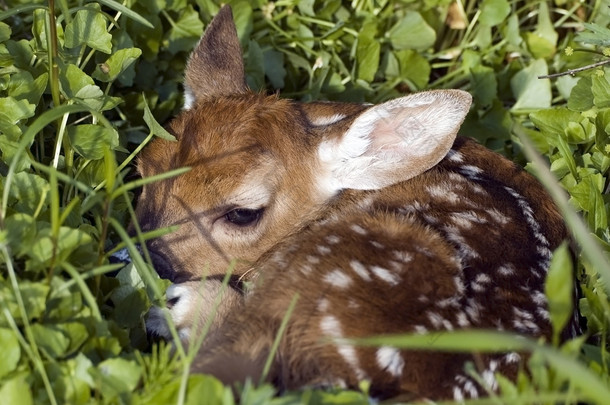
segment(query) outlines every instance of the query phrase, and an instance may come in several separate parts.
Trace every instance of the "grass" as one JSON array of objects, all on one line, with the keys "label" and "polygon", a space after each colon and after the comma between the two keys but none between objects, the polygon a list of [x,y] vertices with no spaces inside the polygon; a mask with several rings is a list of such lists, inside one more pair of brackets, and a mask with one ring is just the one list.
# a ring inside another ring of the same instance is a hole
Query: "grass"
[{"label": "grass", "polygon": [[[155,275],[147,256],[138,253],[133,244],[172,230],[165,229],[128,237],[125,227],[133,218],[134,194],[143,183],[181,174],[179,170],[151,179],[136,179],[131,168],[138,151],[155,136],[170,137],[162,126],[182,105],[181,83],[185,60],[220,4],[214,1],[109,0],[93,3],[70,0],[32,2],[8,1],[0,3],[0,313],[0,397],[12,404],[194,403],[201,396],[213,403],[234,403],[231,391],[210,377],[189,374],[189,354],[180,350],[174,356],[165,344],[150,345],[144,333],[143,316],[152,303],[163,302],[162,292],[168,284]],[[533,353],[528,368],[514,383],[500,379],[503,396],[492,396],[492,403],[604,403],[609,396],[610,364],[607,341],[610,317],[608,252],[610,248],[607,187],[610,164],[610,83],[605,65],[548,80],[537,77],[577,69],[608,59],[610,11],[605,2],[473,1],[430,0],[419,2],[356,0],[260,1],[231,1],[245,57],[248,84],[254,89],[282,90],[282,95],[303,100],[380,101],[428,88],[464,88],[474,95],[474,106],[461,131],[535,172],[555,197],[578,245],[574,270],[583,293],[578,305],[587,322],[587,340],[576,339],[559,346],[486,331],[471,334],[445,334],[434,342],[440,348],[479,351],[517,347]],[[364,393],[306,391],[276,398],[270,386],[246,384],[241,397],[242,403],[367,403]],[[137,265],[121,269],[117,277],[107,276],[120,268],[108,263],[108,254],[123,245],[130,249]],[[360,342],[410,347],[425,345],[417,337],[400,336]],[[571,283],[567,263],[553,265],[553,278]],[[547,287],[548,299],[562,301],[561,293]],[[560,320],[564,315],[558,309],[552,316]]]}]

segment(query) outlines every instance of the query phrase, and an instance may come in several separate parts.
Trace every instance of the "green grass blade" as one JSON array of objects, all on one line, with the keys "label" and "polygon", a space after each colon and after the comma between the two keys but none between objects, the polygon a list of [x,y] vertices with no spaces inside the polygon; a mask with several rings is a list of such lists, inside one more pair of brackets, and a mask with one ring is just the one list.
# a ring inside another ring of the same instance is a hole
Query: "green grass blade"
[{"label": "green grass blade", "polygon": [[125,6],[124,5],[112,0],[98,0],[98,2],[117,11],[121,12],[121,13],[139,23],[144,25],[149,28],[154,28],[152,24],[142,16],[130,9]]},{"label": "green grass blade", "polygon": [[31,11],[38,9],[45,9],[47,8],[41,5],[35,5],[29,4],[27,5],[23,5],[9,8],[8,10],[0,13],[0,21],[2,21],[8,18],[21,13],[28,13]]}]

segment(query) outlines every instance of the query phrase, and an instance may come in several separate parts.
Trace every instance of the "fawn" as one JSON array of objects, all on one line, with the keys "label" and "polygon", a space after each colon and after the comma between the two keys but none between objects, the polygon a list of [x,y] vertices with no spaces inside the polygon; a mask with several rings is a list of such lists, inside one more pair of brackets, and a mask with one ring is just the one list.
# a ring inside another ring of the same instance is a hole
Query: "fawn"
[{"label": "fawn", "polygon": [[[267,377],[279,390],[315,386],[357,387],[360,380],[371,381],[371,395],[382,398],[404,395],[428,399],[475,398],[497,388],[494,372],[514,378],[522,361],[520,353],[482,355],[400,350],[392,347],[358,347],[327,338],[352,338],[401,333],[416,333],[473,328],[490,328],[549,338],[552,332],[543,287],[552,252],[568,235],[554,203],[535,179],[513,163],[469,139],[456,136],[471,104],[471,95],[461,90],[442,90],[417,93],[374,106],[328,102],[303,103],[250,92],[245,82],[241,50],[229,6],[224,6],[216,16],[190,57],[185,74],[186,108],[168,125],[178,142],[155,139],[142,153],[137,167],[142,177],[189,165],[192,170],[176,178],[145,185],[137,207],[137,219],[144,230],[179,224],[179,230],[146,243],[158,272],[175,283],[168,290],[168,308],[183,340],[195,339],[202,324],[212,315],[216,316],[192,369],[213,374],[227,384],[259,378],[274,339],[295,293],[299,295]],[[159,308],[152,311],[147,325],[154,333],[169,336]],[[210,307],[221,290],[221,279],[233,265],[233,278],[218,310]],[[482,386],[464,372],[464,363],[474,361],[487,387]],[[245,279],[254,285],[245,292],[240,286]]]}]

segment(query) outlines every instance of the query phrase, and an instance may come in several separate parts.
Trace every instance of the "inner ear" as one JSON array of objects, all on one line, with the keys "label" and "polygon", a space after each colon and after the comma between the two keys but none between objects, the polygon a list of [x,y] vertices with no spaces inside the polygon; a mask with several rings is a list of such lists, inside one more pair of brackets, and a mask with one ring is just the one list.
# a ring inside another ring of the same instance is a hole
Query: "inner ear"
[{"label": "inner ear", "polygon": [[242,94],[249,91],[245,80],[245,73],[241,49],[230,6],[225,5],[211,21],[199,43],[189,58],[185,73],[186,100],[185,108],[190,108],[196,101],[201,99],[233,94]]}]

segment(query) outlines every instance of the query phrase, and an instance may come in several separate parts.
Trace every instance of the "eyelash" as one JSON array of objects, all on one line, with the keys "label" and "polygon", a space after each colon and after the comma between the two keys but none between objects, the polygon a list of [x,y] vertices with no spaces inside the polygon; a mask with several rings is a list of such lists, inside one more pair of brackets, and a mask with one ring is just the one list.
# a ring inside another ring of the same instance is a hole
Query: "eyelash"
[{"label": "eyelash", "polygon": [[225,220],[237,226],[244,227],[253,225],[257,223],[262,215],[265,208],[255,209],[236,208],[228,212],[224,216]]}]

